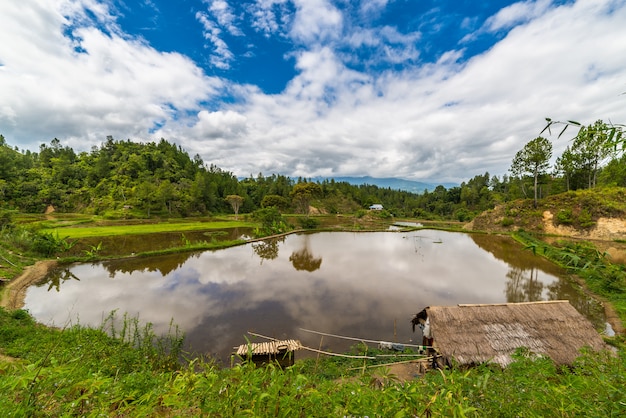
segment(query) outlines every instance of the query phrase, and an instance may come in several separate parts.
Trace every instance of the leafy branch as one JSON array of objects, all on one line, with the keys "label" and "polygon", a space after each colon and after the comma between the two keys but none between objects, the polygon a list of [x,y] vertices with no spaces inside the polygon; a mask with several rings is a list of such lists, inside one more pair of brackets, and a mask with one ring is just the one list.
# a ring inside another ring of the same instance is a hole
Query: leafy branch
[{"label": "leafy branch", "polygon": [[[604,125],[604,127],[600,128],[602,132],[608,134],[608,142],[612,144],[616,147],[621,143],[622,145],[622,149],[626,149],[626,138],[623,134],[623,129],[626,128],[626,125],[622,124],[614,124],[610,122]],[[572,120],[560,121],[545,117],[546,125],[541,132],[540,135],[546,131],[551,135],[552,134],[551,129],[556,126],[562,126],[562,128],[558,135],[558,139],[564,134],[569,127],[576,127],[580,130],[584,129],[584,125],[577,121]]]}]

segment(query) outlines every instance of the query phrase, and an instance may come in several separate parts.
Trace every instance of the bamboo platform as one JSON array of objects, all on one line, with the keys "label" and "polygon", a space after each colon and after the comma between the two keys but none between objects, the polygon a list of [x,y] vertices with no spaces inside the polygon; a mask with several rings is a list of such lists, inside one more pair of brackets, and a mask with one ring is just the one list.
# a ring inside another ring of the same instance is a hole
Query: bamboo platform
[{"label": "bamboo platform", "polygon": [[289,340],[275,340],[264,342],[243,344],[238,347],[236,351],[237,355],[244,357],[250,354],[255,356],[260,355],[276,355],[294,351],[304,348],[303,347],[299,340],[287,339]]}]

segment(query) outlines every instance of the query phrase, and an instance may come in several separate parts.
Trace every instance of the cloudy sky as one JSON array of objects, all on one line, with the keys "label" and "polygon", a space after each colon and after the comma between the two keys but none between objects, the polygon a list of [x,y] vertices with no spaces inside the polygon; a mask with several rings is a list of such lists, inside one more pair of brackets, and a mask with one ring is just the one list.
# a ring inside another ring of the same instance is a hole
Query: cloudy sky
[{"label": "cloudy sky", "polygon": [[[108,134],[119,140],[156,141],[162,138],[180,145],[187,151],[239,176],[279,173],[291,176],[354,176],[395,177],[418,180],[462,182],[480,173],[506,174],[515,153],[543,130],[545,117],[593,122],[598,119],[626,123],[626,0],[533,1],[385,0],[24,0],[0,2],[0,131],[9,145],[35,151],[55,137],[80,152],[101,144]],[[552,134],[556,156],[568,143]]]}]

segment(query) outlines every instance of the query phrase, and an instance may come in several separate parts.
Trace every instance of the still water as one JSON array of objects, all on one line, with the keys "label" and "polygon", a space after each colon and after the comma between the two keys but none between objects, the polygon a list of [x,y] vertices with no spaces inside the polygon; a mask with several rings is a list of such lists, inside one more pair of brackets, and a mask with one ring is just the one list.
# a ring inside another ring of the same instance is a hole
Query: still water
[{"label": "still water", "polygon": [[567,299],[599,328],[605,322],[601,305],[583,294],[554,265],[522,248],[507,237],[422,230],[413,232],[378,232],[364,233],[330,232],[290,235],[279,239],[257,242],[222,250],[72,265],[55,270],[44,283],[29,287],[24,305],[39,322],[59,326],[78,323],[98,327],[112,310],[138,317],[140,321],[153,323],[156,332],[167,332],[172,321],[185,332],[187,351],[210,354],[227,365],[234,346],[244,343],[247,330],[277,338],[297,338],[306,346],[344,352],[353,343],[304,332],[301,328],[359,338],[404,343],[421,343],[421,333],[412,333],[410,319],[425,306]]}]

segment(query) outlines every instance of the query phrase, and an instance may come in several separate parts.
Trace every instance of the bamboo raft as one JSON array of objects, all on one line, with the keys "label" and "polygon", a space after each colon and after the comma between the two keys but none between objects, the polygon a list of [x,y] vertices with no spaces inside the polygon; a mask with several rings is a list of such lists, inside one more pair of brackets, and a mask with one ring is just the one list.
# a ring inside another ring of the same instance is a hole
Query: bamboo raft
[{"label": "bamboo raft", "polygon": [[258,355],[265,355],[270,356],[282,354],[298,350],[302,348],[302,344],[297,340],[290,339],[286,340],[273,340],[264,342],[243,344],[238,347],[236,351],[237,355],[244,357],[250,354],[255,356]]}]

